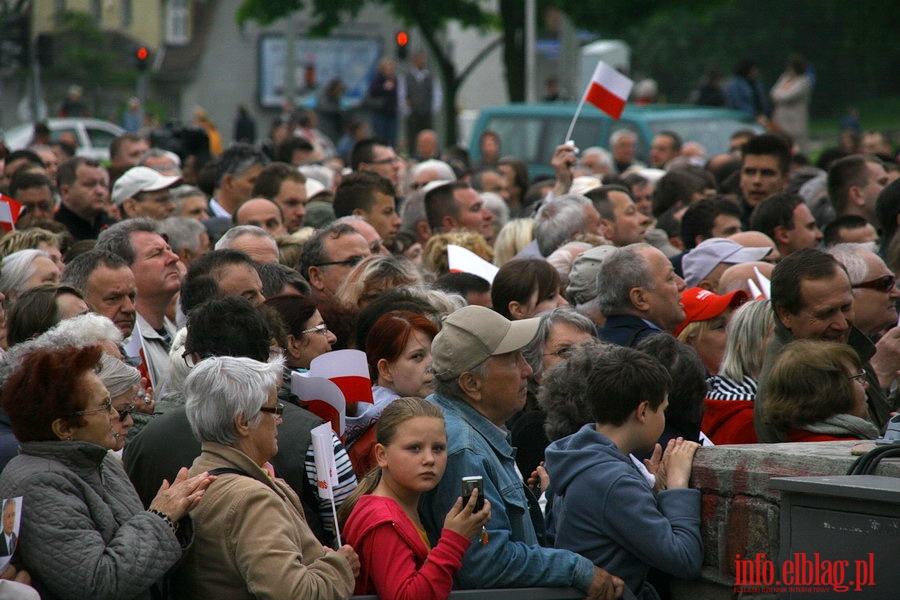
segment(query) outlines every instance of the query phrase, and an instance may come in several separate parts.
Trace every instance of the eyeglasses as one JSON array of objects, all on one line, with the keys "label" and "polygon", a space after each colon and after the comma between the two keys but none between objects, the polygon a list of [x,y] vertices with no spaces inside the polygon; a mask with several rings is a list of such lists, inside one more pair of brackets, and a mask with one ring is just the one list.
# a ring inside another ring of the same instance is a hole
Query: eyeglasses
[{"label": "eyeglasses", "polygon": [[270,406],[263,406],[258,411],[273,414],[277,418],[281,418],[283,414],[285,406],[283,403],[277,403],[274,407]]},{"label": "eyeglasses", "polygon": [[895,276],[891,275],[885,275],[875,279],[852,285],[851,287],[855,289],[871,289],[883,292],[888,292],[895,288],[896,282]]},{"label": "eyeglasses", "polygon": [[855,381],[862,384],[866,382],[867,371],[863,368],[857,373],[853,375],[848,376],[848,380]]},{"label": "eyeglasses", "polygon": [[350,267],[353,267],[360,263],[365,257],[360,255],[355,255],[340,261],[331,261],[318,263],[310,266],[317,266],[319,267],[337,265],[342,265]]},{"label": "eyeglasses", "polygon": [[209,353],[200,354],[198,359],[195,357],[194,353],[185,350],[182,355],[183,361],[188,368],[192,369],[200,362],[204,359],[209,358],[214,355]]},{"label": "eyeglasses", "polygon": [[562,359],[567,359],[571,357],[574,352],[576,348],[575,346],[565,346],[552,353],[544,353],[543,356],[555,356]]},{"label": "eyeglasses", "polygon": [[110,395],[107,395],[105,399],[98,408],[86,410],[77,411],[73,412],[70,416],[83,416],[100,413],[108,413],[113,410],[112,401]]},{"label": "eyeglasses", "polygon": [[135,411],[136,407],[135,403],[133,402],[123,409],[117,408],[113,409],[118,413],[119,421],[123,422]]},{"label": "eyeglasses", "polygon": [[301,334],[312,333],[319,333],[323,335],[323,336],[327,336],[328,328],[326,324],[323,323],[311,328],[300,331]]}]

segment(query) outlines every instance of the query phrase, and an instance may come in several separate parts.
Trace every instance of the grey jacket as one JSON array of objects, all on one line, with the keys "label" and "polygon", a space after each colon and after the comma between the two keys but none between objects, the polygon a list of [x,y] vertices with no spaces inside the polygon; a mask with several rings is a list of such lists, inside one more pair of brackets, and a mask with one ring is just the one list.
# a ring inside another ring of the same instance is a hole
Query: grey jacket
[{"label": "grey jacket", "polygon": [[150,588],[182,557],[182,547],[164,519],[144,510],[118,459],[99,446],[88,442],[51,441],[22,443],[20,454],[9,463],[0,476],[0,498],[24,496],[18,554],[44,600],[57,598],[121,600],[150,597]]}]

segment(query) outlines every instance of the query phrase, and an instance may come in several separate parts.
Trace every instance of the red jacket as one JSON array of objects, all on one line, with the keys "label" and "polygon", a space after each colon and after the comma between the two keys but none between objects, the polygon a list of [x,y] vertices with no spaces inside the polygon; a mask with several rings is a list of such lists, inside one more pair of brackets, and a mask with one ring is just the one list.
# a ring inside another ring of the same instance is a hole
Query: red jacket
[{"label": "red jacket", "polygon": [[757,442],[753,419],[754,404],[752,400],[714,400],[708,398],[704,400],[705,410],[702,420],[701,429],[716,445],[729,444],[749,444]]},{"label": "red jacket", "polygon": [[463,557],[471,542],[461,535],[446,528],[442,530],[440,540],[429,553],[414,524],[392,498],[364,494],[356,503],[344,527],[345,538],[359,556],[361,565],[354,594],[377,594],[380,600],[435,600],[446,599],[452,590],[454,574],[460,569]]}]

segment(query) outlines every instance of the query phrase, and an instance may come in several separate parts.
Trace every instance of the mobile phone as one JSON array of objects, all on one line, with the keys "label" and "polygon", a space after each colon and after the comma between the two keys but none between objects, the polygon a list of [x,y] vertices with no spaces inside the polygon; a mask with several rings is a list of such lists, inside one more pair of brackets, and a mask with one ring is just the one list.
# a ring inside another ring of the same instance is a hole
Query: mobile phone
[{"label": "mobile phone", "polygon": [[461,483],[463,506],[466,506],[473,490],[478,488],[478,494],[473,512],[479,512],[484,507],[483,484],[483,476],[468,476],[462,478]]}]

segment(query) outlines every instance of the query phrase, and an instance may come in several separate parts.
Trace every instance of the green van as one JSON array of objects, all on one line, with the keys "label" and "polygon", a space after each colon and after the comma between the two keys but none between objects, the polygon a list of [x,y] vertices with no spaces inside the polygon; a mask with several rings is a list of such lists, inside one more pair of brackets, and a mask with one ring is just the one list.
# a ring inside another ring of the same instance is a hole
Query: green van
[{"label": "green van", "polygon": [[[657,132],[668,130],[678,133],[684,142],[697,141],[706,148],[708,157],[728,151],[729,135],[740,129],[762,130],[748,114],[735,110],[684,105],[627,105],[620,119],[614,120],[586,102],[572,134],[576,147],[582,150],[592,146],[598,146],[608,149],[610,134],[621,129],[630,129],[638,135],[637,158],[646,164],[652,139]],[[552,174],[550,162],[555,147],[565,142],[566,132],[577,107],[577,103],[545,103],[541,104],[512,104],[482,108],[468,140],[472,164],[477,164],[481,157],[479,142],[481,134],[488,129],[497,132],[501,141],[501,154],[514,156],[525,161],[528,166],[530,176]]]}]

